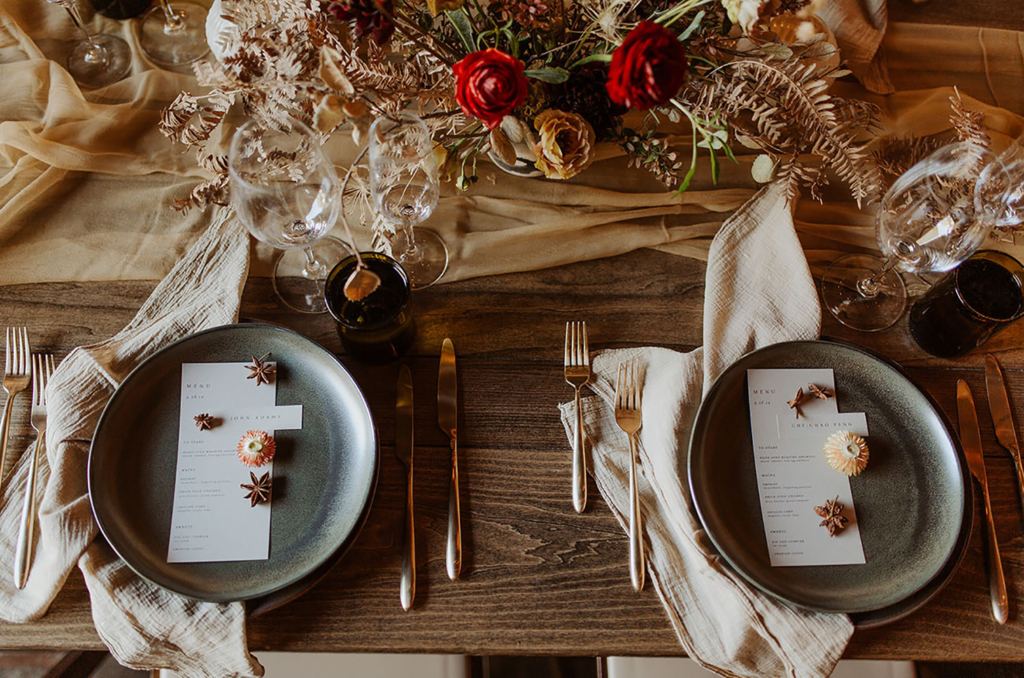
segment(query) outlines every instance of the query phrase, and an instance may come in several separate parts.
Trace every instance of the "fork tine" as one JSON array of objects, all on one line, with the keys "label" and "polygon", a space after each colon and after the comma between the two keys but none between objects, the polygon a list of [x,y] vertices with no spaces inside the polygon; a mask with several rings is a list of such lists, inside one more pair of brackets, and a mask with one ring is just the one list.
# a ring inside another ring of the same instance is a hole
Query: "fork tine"
[{"label": "fork tine", "polygon": [[27,327],[21,327],[21,344],[20,348],[21,354],[21,373],[27,375],[29,374],[30,368],[30,357]]},{"label": "fork tine", "polygon": [[622,397],[623,383],[623,373],[624,365],[620,362],[618,366],[615,395],[616,409],[622,409],[623,405]]},{"label": "fork tine", "polygon": [[32,358],[31,373],[31,377],[33,388],[32,400],[33,406],[38,405],[38,396],[39,388],[38,386],[40,378],[39,369],[39,356],[33,354]]},{"label": "fork tine", "polygon": [[[47,354],[47,358],[46,371],[45,379],[48,385],[49,380],[55,370],[55,359],[53,354]],[[44,388],[43,395],[43,404],[45,405],[47,400],[46,396],[46,392]]]},{"label": "fork tine", "polygon": [[570,360],[570,338],[571,322],[566,322],[566,332],[564,350],[564,366],[568,367],[571,365]]},{"label": "fork tine", "polygon": [[583,321],[582,326],[582,341],[583,365],[589,367],[589,355],[588,338],[586,325],[586,321]]},{"label": "fork tine", "polygon": [[6,332],[5,359],[5,370],[7,373],[11,373],[13,368],[12,361],[12,336],[11,327],[7,327]]}]

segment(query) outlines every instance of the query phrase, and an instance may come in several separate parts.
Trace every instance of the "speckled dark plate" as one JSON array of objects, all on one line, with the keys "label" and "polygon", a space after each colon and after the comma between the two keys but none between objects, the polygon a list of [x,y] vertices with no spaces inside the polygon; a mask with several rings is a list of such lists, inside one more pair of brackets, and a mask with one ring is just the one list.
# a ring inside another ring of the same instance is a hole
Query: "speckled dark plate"
[{"label": "speckled dark plate", "polygon": [[[939,408],[894,365],[852,345],[830,341],[785,342],[755,351],[736,362],[716,381],[701,406],[691,435],[687,474],[695,508],[711,540],[727,562],[755,586],[790,603],[810,609],[855,614],[862,626],[873,626],[903,616],[923,604],[947,581],[961,556],[969,536],[973,504],[969,474],[959,442]],[[865,473],[850,480],[867,563],[860,565],[799,567],[771,567],[757,491],[749,418],[746,371],[752,368],[833,368],[840,412],[866,412],[870,431],[871,461]]]},{"label": "speckled dark plate", "polygon": [[[164,348],[139,365],[122,383],[103,411],[90,451],[88,474],[90,500],[99,528],[114,550],[142,577],[190,598],[220,602],[261,598],[278,591],[302,588],[303,579],[315,576],[345,548],[360,525],[373,496],[378,464],[377,438],[371,414],[357,383],[335,357],[317,344],[289,330],[266,324],[229,325],[197,333]],[[277,404],[303,404],[303,429],[278,432],[269,560],[256,561],[170,564],[166,562],[174,490],[182,362],[243,362],[270,351],[277,362]]]}]

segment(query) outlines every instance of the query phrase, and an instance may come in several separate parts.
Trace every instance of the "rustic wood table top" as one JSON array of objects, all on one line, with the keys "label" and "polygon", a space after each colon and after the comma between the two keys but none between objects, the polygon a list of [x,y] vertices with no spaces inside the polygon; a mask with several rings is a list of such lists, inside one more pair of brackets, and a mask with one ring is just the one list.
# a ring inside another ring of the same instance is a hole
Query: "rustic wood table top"
[{"label": "rustic wood table top", "polygon": [[[366,367],[343,358],[365,390],[382,436],[380,482],[369,519],[349,554],[306,595],[249,623],[249,642],[252,649],[496,654],[615,655],[669,655],[683,652],[653,589],[636,595],[629,584],[626,536],[592,484],[587,512],[579,516],[572,510],[570,486],[571,453],[555,406],[572,395],[562,376],[562,346],[566,319],[587,319],[593,349],[649,344],[687,351],[701,344],[704,263],[649,250],[618,257],[540,271],[449,284],[416,292],[414,303],[420,331],[410,358],[416,390],[418,589],[415,610],[403,613],[398,600],[405,477],[393,454],[396,366]],[[975,388],[999,538],[1011,597],[1011,622],[1001,628],[991,618],[980,531],[975,530],[968,553],[950,585],[922,610],[888,627],[855,633],[848,657],[1024,661],[1024,528],[1010,458],[997,444],[984,401],[983,351],[952,362],[934,359],[918,349],[907,333],[905,320],[886,333],[854,334],[828,319],[823,334],[851,340],[900,362],[955,420],[955,381],[963,377]],[[127,324],[156,282],[0,286],[0,303],[5,323],[29,325],[34,347],[64,356],[70,349],[108,338]],[[452,336],[459,356],[461,473],[466,559],[462,581],[448,581],[444,564],[449,452],[446,439],[436,424],[436,378],[441,341]],[[31,625],[0,625],[0,648],[99,648],[83,581],[76,569],[46,616]],[[242,317],[282,323],[340,353],[340,345],[330,318],[283,314],[266,279],[253,279],[245,290]],[[993,339],[985,348],[998,356],[1005,369],[1018,422],[1024,423],[1024,328],[1023,322]],[[17,451],[30,442],[25,398],[15,410]]]}]

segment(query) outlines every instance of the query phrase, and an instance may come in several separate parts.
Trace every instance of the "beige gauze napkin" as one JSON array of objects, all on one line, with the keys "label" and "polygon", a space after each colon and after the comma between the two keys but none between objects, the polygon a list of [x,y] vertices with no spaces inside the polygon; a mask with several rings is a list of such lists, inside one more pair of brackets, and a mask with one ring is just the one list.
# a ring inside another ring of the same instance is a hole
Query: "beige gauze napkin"
[{"label": "beige gauze napkin", "polygon": [[61,362],[47,388],[49,411],[45,461],[40,464],[40,482],[46,487],[38,510],[38,536],[32,568],[25,590],[19,590],[11,583],[16,536],[33,447],[22,456],[4,490],[0,519],[0,619],[19,623],[43,616],[77,562],[89,590],[95,628],[118,662],[137,669],[169,668],[189,677],[243,677],[263,675],[262,666],[247,652],[243,604],[200,603],[171,593],[139,577],[98,538],[87,492],[86,471],[90,442],[101,413],[120,382],[144,359],[171,342],[201,330],[236,321],[242,288],[248,272],[249,234],[224,210],[158,286],[129,325],[114,337],[96,345],[76,349]]},{"label": "beige gauze napkin", "polygon": [[[627,530],[629,455],[627,438],[616,425],[613,412],[614,382],[619,362],[637,358],[641,377],[643,425],[639,432],[640,470],[638,484],[649,577],[686,652],[695,660],[725,676],[810,678],[830,675],[854,629],[848,616],[796,610],[754,589],[716,555],[691,507],[685,474],[688,437],[703,394],[732,362],[754,349],[781,341],[817,338],[820,328],[820,309],[816,289],[795,231],[783,184],[773,184],[764,188],[724,224],[711,246],[706,277],[703,332],[704,346],[686,354],[658,347],[600,351],[593,354],[591,388],[597,395],[583,399],[584,426],[592,457],[590,467],[597,486],[623,528]],[[561,405],[562,420],[571,441],[574,422],[574,404]],[[736,426],[749,426],[738,413]]]}]

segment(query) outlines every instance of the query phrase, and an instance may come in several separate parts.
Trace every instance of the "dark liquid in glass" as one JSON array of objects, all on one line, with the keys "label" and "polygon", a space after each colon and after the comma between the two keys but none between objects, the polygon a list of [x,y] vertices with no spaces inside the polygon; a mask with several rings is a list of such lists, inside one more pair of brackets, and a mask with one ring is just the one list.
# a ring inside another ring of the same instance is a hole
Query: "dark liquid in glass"
[{"label": "dark liquid in glass", "polygon": [[[909,328],[914,339],[925,351],[940,357],[953,357],[962,355],[984,343],[997,331],[1019,316],[1024,308],[1024,296],[1018,276],[1001,264],[986,257],[990,253],[983,253],[968,260],[955,271],[944,278],[911,308]],[[1017,262],[1006,256],[1010,262]]]},{"label": "dark liquid in glass", "polygon": [[361,255],[368,268],[380,277],[381,285],[363,300],[353,301],[346,298],[343,291],[344,283],[355,269],[355,259],[350,257],[336,266],[328,278],[325,291],[328,307],[335,319],[342,345],[347,353],[360,360],[371,363],[388,363],[403,355],[412,345],[417,331],[409,303],[411,289],[406,275],[398,263],[385,255],[370,252]]},{"label": "dark liquid in glass", "polygon": [[89,0],[92,5],[98,13],[111,18],[119,20],[123,20],[140,15],[149,9],[152,4],[153,0]]}]

